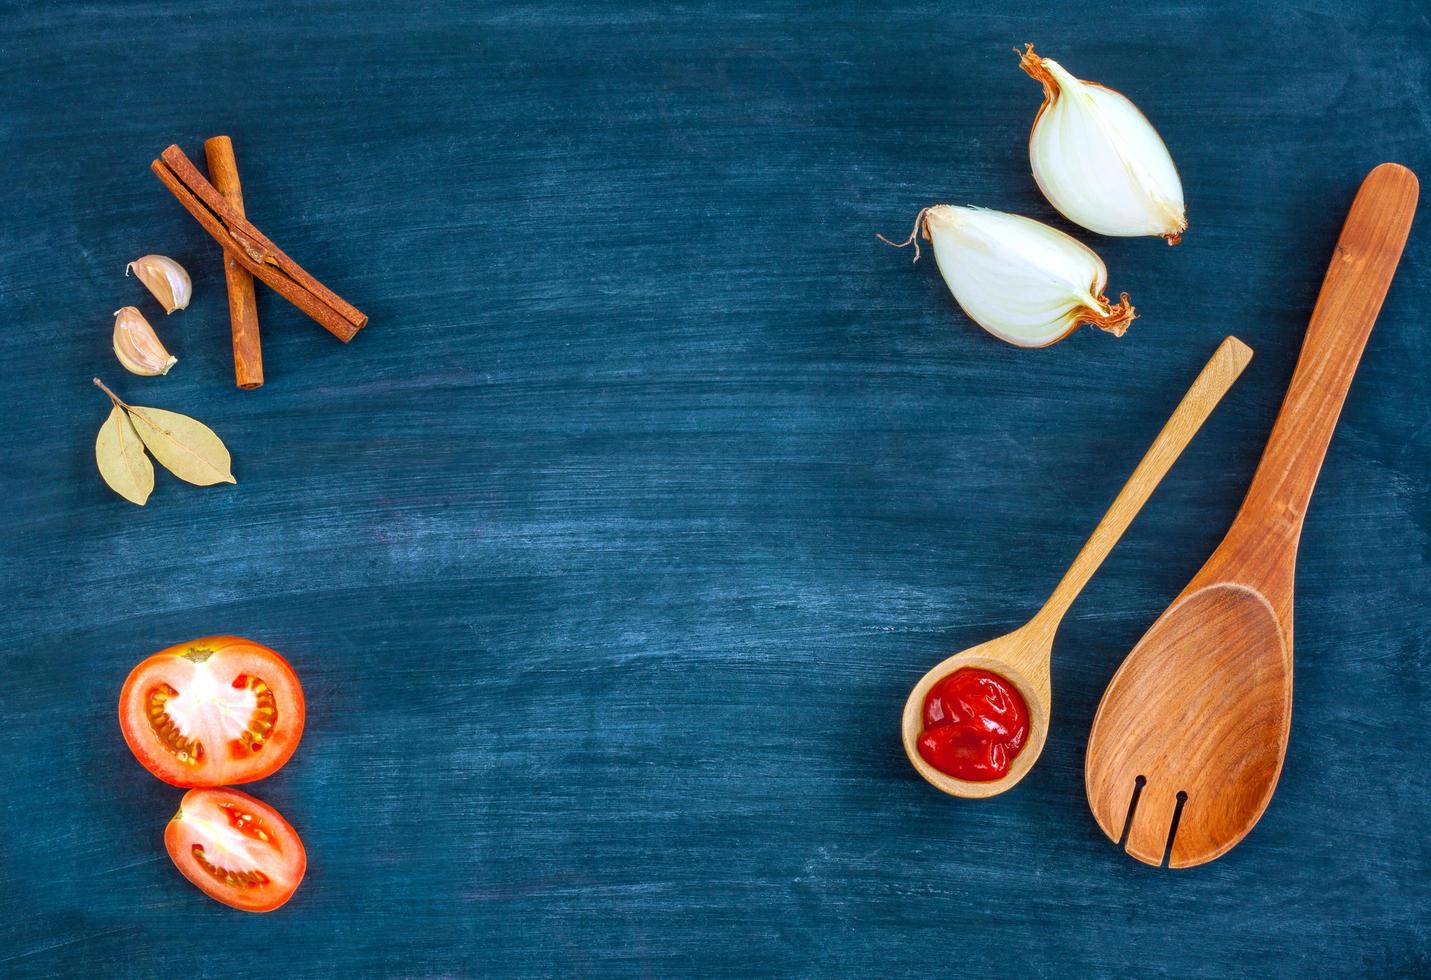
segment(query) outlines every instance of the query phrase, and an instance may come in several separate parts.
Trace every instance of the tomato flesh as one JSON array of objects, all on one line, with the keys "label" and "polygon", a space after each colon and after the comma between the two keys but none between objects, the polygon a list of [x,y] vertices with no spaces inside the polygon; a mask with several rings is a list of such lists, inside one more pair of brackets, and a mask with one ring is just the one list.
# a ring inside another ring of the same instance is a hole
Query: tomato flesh
[{"label": "tomato flesh", "polygon": [[306,872],[306,852],[295,830],[275,809],[248,794],[232,789],[191,789],[184,797],[178,811],[165,829],[165,844],[169,855],[184,876],[206,894],[224,904],[244,911],[263,912],[279,907],[291,898]]},{"label": "tomato flesh", "polygon": [[119,717],[124,738],[137,759],[159,779],[180,787],[204,787],[246,783],[272,774],[288,760],[301,738],[305,717],[305,702],[299,681],[284,657],[265,646],[237,637],[206,637],[160,651],[134,667],[120,694]]}]

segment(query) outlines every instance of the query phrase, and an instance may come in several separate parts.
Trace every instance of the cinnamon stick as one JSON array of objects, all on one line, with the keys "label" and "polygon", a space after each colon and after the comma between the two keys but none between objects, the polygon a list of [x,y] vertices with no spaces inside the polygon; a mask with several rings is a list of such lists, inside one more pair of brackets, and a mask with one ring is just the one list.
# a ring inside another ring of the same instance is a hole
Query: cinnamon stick
[{"label": "cinnamon stick", "polygon": [[[236,384],[238,388],[248,390],[260,387],[264,380],[259,329],[253,277],[236,259],[232,250],[224,249],[224,268],[230,312]],[[240,215],[245,215],[241,186],[231,139],[224,134],[206,140],[204,146],[211,182]]]},{"label": "cinnamon stick", "polygon": [[205,179],[177,146],[171,145],[151,165],[151,170],[210,235],[235,257],[239,264],[344,342],[349,341],[367,322],[367,317],[320,283],[276,246],[231,205],[217,189]]}]

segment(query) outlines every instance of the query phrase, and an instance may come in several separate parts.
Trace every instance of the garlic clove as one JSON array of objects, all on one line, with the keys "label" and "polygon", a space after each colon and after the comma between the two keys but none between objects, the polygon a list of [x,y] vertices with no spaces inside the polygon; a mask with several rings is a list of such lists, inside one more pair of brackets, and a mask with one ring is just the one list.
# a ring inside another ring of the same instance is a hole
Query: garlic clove
[{"label": "garlic clove", "polygon": [[126,265],[126,276],[132,271],[160,303],[168,314],[188,306],[193,291],[189,274],[174,260],[165,256],[152,254],[141,257]]},{"label": "garlic clove", "polygon": [[1025,217],[977,207],[940,205],[921,210],[907,245],[914,244],[919,258],[918,235],[931,241],[940,273],[959,305],[970,318],[994,336],[1019,347],[1044,347],[1059,341],[1085,322],[1121,337],[1136,315],[1125,292],[1119,304],[1110,304],[1105,295],[1107,268],[1094,251],[1059,230]]},{"label": "garlic clove", "polygon": [[113,335],[113,347],[117,358],[124,368],[134,374],[144,376],[157,376],[166,374],[177,361],[163,346],[149,323],[138,309],[131,306],[116,311]]},{"label": "garlic clove", "polygon": [[1162,236],[1175,245],[1188,225],[1180,177],[1164,142],[1143,113],[1124,95],[1103,85],[1077,79],[1055,61],[1037,56],[1029,44],[1020,59],[1020,68],[1043,85],[1044,97],[1030,134],[1030,160],[1036,182],[1050,203],[1071,221],[1097,233],[1113,236]]}]

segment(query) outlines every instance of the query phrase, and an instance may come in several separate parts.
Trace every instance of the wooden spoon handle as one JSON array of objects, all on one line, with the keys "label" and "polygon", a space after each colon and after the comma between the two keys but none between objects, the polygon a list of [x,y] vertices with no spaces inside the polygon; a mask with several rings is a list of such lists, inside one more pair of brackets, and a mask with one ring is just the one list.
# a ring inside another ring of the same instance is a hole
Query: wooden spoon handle
[{"label": "wooden spoon handle", "polygon": [[1116,544],[1173,464],[1250,361],[1253,351],[1236,338],[1228,336],[1204,367],[1111,505],[1034,621],[1050,631],[1055,628],[1074,600]]},{"label": "wooden spoon handle", "polygon": [[1305,512],[1342,407],[1366,343],[1396,269],[1409,231],[1418,198],[1418,181],[1411,171],[1392,162],[1374,168],[1363,182],[1350,209],[1315,306],[1295,371],[1257,470],[1236,521],[1219,553],[1223,560],[1237,563],[1240,578],[1248,580],[1247,571],[1273,576],[1264,582],[1255,582],[1273,602],[1284,594],[1290,619],[1290,587],[1292,567]]}]

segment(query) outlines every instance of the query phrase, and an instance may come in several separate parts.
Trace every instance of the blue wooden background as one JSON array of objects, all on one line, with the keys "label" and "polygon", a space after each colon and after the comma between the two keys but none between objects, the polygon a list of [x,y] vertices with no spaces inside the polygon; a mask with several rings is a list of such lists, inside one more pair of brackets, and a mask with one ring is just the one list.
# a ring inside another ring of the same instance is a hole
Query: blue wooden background
[{"label": "blue wooden background", "polygon": [[[1269,812],[1243,845],[1210,867],[1170,874],[1135,864],[1102,838],[1084,804],[1081,761],[1096,701],[1119,661],[1216,544],[1239,503],[1276,410],[1345,209],[1362,174],[1387,159],[1431,175],[1431,23],[1422,2],[752,4],[6,3],[0,6],[0,366],[5,384],[3,609],[0,631],[0,975],[137,977],[560,974],[1395,976],[1430,970],[1427,741],[1431,229],[1419,222],[1352,391],[1305,528],[1298,580],[1296,709],[1285,773]],[[1033,186],[1024,146],[1039,94],[1009,49],[1028,39],[1076,72],[1130,92],[1163,132],[1185,180],[1192,226],[1183,246],[1088,236],[1143,315],[1122,341],[1086,330],[1043,352],[1006,348],[962,319],[932,267],[877,244],[932,202],[973,202],[1062,223]],[[181,793],[145,775],[118,737],[116,693],[134,662],[165,645],[217,631],[243,633],[285,652],[308,691],[308,731],[290,765],[252,790],[285,813],[307,841],[311,871],[293,903],[266,918],[223,909],[178,877],[160,837]],[[898,715],[909,684],[943,655],[1011,628],[1037,607],[1215,344],[1231,331],[1257,350],[1252,365],[1072,612],[1055,649],[1055,726],[1040,765],[1014,793],[979,804],[944,797],[916,778],[898,745]],[[234,136],[250,215],[289,252],[371,315],[371,325],[345,348],[268,291],[260,294],[268,384],[253,394],[233,389],[223,282],[216,249],[145,168],[172,141],[192,154],[215,132]],[[147,509],[124,504],[96,476],[91,444],[109,406],[89,382],[98,373],[128,398],[204,418],[231,446],[238,486],[196,489],[163,474]],[[110,311],[146,300],[124,263],[151,250],[175,256],[194,273],[194,305],[157,324],[181,363],[157,381],[126,376],[109,351]]]}]

